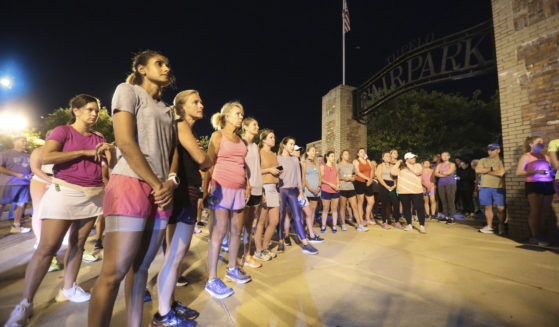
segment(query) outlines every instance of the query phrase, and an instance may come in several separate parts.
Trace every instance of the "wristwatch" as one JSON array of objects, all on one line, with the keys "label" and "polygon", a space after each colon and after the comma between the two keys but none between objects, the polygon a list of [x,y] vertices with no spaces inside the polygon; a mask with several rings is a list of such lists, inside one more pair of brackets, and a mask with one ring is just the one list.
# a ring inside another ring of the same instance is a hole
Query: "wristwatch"
[{"label": "wristwatch", "polygon": [[168,180],[170,180],[176,185],[174,186],[178,186],[180,184],[180,180],[178,176],[174,173],[170,173],[168,176]]}]

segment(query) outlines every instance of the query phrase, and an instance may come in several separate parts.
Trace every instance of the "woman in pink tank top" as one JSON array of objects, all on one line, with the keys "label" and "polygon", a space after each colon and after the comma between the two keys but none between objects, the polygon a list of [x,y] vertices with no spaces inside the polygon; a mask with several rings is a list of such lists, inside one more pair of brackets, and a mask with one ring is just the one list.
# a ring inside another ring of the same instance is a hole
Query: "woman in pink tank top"
[{"label": "woman in pink tank top", "polygon": [[321,188],[321,197],[323,205],[323,209],[321,217],[322,224],[321,233],[326,233],[326,226],[329,209],[332,211],[332,233],[337,233],[337,226],[339,194],[339,185],[338,172],[335,163],[335,155],[333,151],[328,151],[325,156],[326,164],[320,167],[320,174],[322,183]]},{"label": "woman in pink tank top", "polygon": [[525,154],[520,158],[516,172],[517,176],[525,176],[525,190],[529,203],[530,209],[528,221],[531,233],[530,243],[544,245],[548,245],[548,243],[543,237],[541,229],[542,229],[544,220],[542,213],[549,209],[551,205],[552,197],[554,193],[553,182],[553,172],[551,169],[549,158],[540,152],[545,148],[543,137],[532,136],[526,138],[524,146]]},{"label": "woman in pink tank top", "polygon": [[435,190],[434,169],[431,168],[431,163],[427,160],[423,162],[422,184],[423,186],[423,194],[426,217],[429,219],[434,218],[437,207],[435,194]]},{"label": "woman in pink tank top", "polygon": [[229,252],[229,263],[226,272],[226,279],[240,283],[245,283],[251,280],[250,276],[245,273],[235,264],[240,243],[240,235],[242,220],[242,212],[246,204],[245,191],[246,183],[245,158],[247,151],[246,145],[236,133],[241,126],[244,114],[243,106],[237,102],[228,102],[222,107],[221,112],[214,114],[211,119],[213,126],[216,130],[211,137],[208,151],[208,155],[214,164],[213,168],[206,175],[203,182],[204,199],[208,199],[210,206],[214,210],[215,224],[212,228],[211,235],[212,235],[208,249],[208,261],[209,275],[205,290],[215,298],[222,299],[230,296],[234,293],[233,289],[226,286],[217,276],[217,264],[220,247],[230,225]]}]

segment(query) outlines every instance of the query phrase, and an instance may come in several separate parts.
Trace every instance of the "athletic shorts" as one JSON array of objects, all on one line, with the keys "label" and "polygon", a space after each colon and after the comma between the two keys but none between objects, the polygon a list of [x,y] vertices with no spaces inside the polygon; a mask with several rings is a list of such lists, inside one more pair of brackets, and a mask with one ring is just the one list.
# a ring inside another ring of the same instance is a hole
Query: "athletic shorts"
[{"label": "athletic shorts", "polygon": [[247,207],[259,206],[262,202],[262,195],[251,195],[247,203],[246,204]]},{"label": "athletic shorts", "polygon": [[526,182],[525,185],[525,191],[526,195],[531,194],[553,195],[555,193],[554,186],[552,181],[548,181],[550,182]]},{"label": "athletic shorts", "polygon": [[5,205],[6,204],[16,203],[17,206],[22,206],[26,203],[30,201],[29,185],[6,185],[3,190],[2,195],[1,204]]},{"label": "athletic shorts", "polygon": [[489,206],[495,204],[496,206],[503,207],[505,206],[505,188],[498,188],[480,187],[479,192],[479,199],[480,205],[485,206]]},{"label": "athletic shorts", "polygon": [[210,196],[213,197],[211,208],[215,210],[216,209],[222,209],[236,211],[243,209],[246,205],[245,190],[244,188],[240,189],[227,188],[222,186],[217,182],[213,181],[210,187]]},{"label": "athletic shorts", "polygon": [[334,193],[330,193],[325,191],[322,191],[321,193],[321,197],[324,201],[325,200],[339,199],[340,195],[340,193],[338,192]]},{"label": "athletic shorts", "polygon": [[198,200],[201,196],[200,188],[196,186],[186,186],[175,190],[174,197],[172,214],[169,218],[169,224],[175,224],[181,222],[189,225],[193,225],[197,221],[198,204]]},{"label": "athletic shorts", "polygon": [[356,191],[354,190],[340,190],[340,196],[347,198],[350,198],[355,196],[356,195]]},{"label": "athletic shorts", "polygon": [[149,184],[136,178],[117,174],[112,174],[105,191],[103,206],[103,213],[105,217],[112,216],[119,216],[134,217],[148,219],[168,219],[172,212],[172,208],[164,209],[159,208],[155,203],[155,199],[151,193],[152,189]]},{"label": "athletic shorts", "polygon": [[310,201],[316,201],[320,200],[320,197],[316,196],[312,197],[307,196],[307,200]]},{"label": "athletic shorts", "polygon": [[280,203],[279,202],[279,193],[277,189],[277,185],[273,183],[263,184],[264,193],[266,198],[266,202],[264,203],[267,208],[270,208],[279,207]]},{"label": "athletic shorts", "polygon": [[360,195],[364,194],[369,197],[374,195],[374,191],[373,187],[374,183],[368,186],[367,187],[366,182],[363,182],[355,180],[353,183],[354,183],[355,190],[356,194]]}]

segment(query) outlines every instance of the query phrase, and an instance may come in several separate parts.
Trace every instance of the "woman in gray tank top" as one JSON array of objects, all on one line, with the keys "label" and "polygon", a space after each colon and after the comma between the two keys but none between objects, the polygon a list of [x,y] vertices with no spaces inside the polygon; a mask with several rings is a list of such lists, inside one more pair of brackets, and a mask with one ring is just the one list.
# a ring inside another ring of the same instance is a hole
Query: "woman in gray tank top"
[{"label": "woman in gray tank top", "polygon": [[349,150],[343,150],[340,157],[340,161],[337,166],[340,186],[340,214],[342,222],[341,228],[343,232],[347,230],[346,219],[346,206],[348,201],[354,217],[358,225],[357,227],[357,231],[368,231],[367,227],[364,227],[360,210],[357,209],[356,194],[355,189],[353,184],[355,171],[353,164],[349,161],[350,159]]},{"label": "woman in gray tank top", "polygon": [[305,212],[307,228],[309,232],[309,242],[314,243],[320,243],[324,241],[320,236],[314,232],[313,227],[317,206],[320,199],[320,176],[319,172],[320,168],[318,163],[315,161],[316,153],[316,148],[312,146],[306,151],[306,159],[302,163],[302,175],[303,179],[302,181],[304,188],[304,193],[308,201],[308,211],[303,206],[303,211]]}]

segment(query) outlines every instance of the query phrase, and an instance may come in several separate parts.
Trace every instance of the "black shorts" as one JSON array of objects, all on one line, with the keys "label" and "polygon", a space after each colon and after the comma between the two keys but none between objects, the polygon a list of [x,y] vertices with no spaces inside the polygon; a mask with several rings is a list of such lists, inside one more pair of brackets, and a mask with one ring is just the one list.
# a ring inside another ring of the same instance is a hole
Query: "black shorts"
[{"label": "black shorts", "polygon": [[312,196],[307,196],[307,200],[310,201],[319,201],[320,199],[320,197],[319,196],[315,196],[311,197]]},{"label": "black shorts", "polygon": [[354,183],[355,190],[356,194],[360,195],[364,194],[369,197],[372,196],[373,196],[374,192],[373,187],[374,183],[369,186],[366,185],[366,182],[362,182],[355,180]]},{"label": "black shorts", "polygon": [[173,208],[171,216],[169,217],[168,224],[174,224],[181,222],[186,224],[191,225],[195,224],[197,220],[198,204],[198,200],[201,196],[200,188],[195,186],[188,186],[184,187],[175,189],[174,197]]},{"label": "black shorts", "polygon": [[257,196],[255,195],[250,195],[250,197],[246,205],[246,207],[259,206],[262,202],[262,195]]},{"label": "black shorts", "polygon": [[555,192],[553,182],[549,181],[551,182],[526,182],[525,185],[525,191],[526,195],[531,194],[553,195]]},{"label": "black shorts", "polygon": [[356,191],[354,190],[340,190],[340,196],[347,198],[350,198],[355,196],[356,195]]}]

